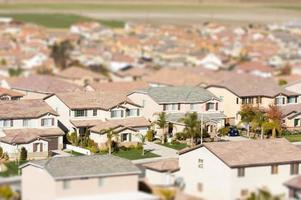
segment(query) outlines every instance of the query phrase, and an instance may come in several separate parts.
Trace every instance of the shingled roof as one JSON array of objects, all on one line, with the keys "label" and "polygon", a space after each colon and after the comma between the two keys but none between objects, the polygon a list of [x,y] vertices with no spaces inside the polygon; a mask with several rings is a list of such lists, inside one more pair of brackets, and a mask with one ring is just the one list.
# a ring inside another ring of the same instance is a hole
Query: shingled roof
[{"label": "shingled roof", "polygon": [[53,157],[47,160],[31,161],[19,167],[23,168],[29,165],[33,165],[46,170],[54,179],[58,180],[71,179],[75,179],[93,177],[99,177],[110,176],[123,175],[140,174],[141,172],[137,167],[128,160],[114,156],[110,155],[94,155],[90,156],[82,156],[60,157]]},{"label": "shingled roof", "polygon": [[151,87],[143,90],[137,91],[143,93],[147,94],[155,101],[159,104],[170,103],[190,103],[205,102],[212,99],[218,99],[216,96],[209,91],[205,89],[200,87],[184,86],[181,86],[177,87]]}]

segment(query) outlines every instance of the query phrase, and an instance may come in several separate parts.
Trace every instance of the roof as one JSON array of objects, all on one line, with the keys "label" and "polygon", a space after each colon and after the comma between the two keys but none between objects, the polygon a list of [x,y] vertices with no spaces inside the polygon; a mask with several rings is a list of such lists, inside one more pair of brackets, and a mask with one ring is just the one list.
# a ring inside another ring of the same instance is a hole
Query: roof
[{"label": "roof", "polygon": [[30,128],[26,129],[9,129],[3,130],[6,136],[0,138],[0,141],[5,143],[12,144],[26,144],[41,138],[45,137],[60,136],[64,135],[64,133],[61,129],[57,128],[36,129],[31,129]]},{"label": "roof", "polygon": [[[211,113],[202,113],[204,114],[198,113],[198,119],[201,120],[203,116],[203,120],[206,122],[211,121],[218,121],[222,120],[226,118],[226,115],[220,112],[215,112]],[[167,120],[170,122],[179,123],[179,120],[182,118],[184,118],[186,113],[168,113],[166,116]]]},{"label": "roof", "polygon": [[285,182],[284,185],[288,187],[289,188],[291,188],[301,190],[301,176],[297,176]]},{"label": "roof", "polygon": [[296,162],[301,162],[301,150],[297,147],[285,139],[282,138],[278,139],[252,140],[239,141],[225,142],[219,142],[205,143],[204,146],[227,165],[232,168],[243,167],[259,166],[275,164],[284,164]]},{"label": "roof", "polygon": [[42,100],[40,99],[36,99],[32,100],[28,100],[8,101],[0,101],[0,119],[10,119],[29,118],[37,118],[49,113],[53,115],[58,115],[49,105]]},{"label": "roof", "polygon": [[175,159],[164,159],[162,160],[149,163],[143,164],[143,168],[144,167],[148,169],[160,172],[174,172],[178,170],[179,170],[179,162],[178,158],[173,158]]},{"label": "roof", "polygon": [[19,77],[8,80],[10,86],[14,89],[24,90],[43,93],[48,93],[69,92],[80,91],[84,89],[81,87],[63,80],[59,78],[54,76],[44,75],[30,75],[32,76],[24,77]]},{"label": "roof", "polygon": [[63,77],[61,78],[72,79],[78,79],[89,78],[101,80],[104,80],[109,79],[103,75],[99,73],[94,72],[88,69],[86,69],[82,67],[70,67],[66,69],[60,72],[59,72],[58,76]]},{"label": "roof", "polygon": [[241,74],[237,75],[233,74],[229,74],[229,76],[225,77],[224,77],[218,82],[207,87],[218,87],[225,88],[232,92],[238,96],[242,97],[253,96],[257,96],[274,97],[278,95],[279,94],[281,94],[289,96],[298,95],[298,94],[287,90],[279,86],[274,79],[270,78],[263,78],[245,74]]},{"label": "roof", "polygon": [[136,92],[147,93],[153,100],[160,104],[167,103],[189,103],[204,102],[213,99],[218,99],[216,96],[209,91],[205,89],[200,87],[184,86],[180,86],[176,87],[152,87],[142,90]]},{"label": "roof", "polygon": [[123,92],[127,93],[135,90],[147,88],[149,87],[148,83],[143,81],[136,81],[132,82],[115,82],[101,83],[95,82],[89,83],[89,87],[90,85],[95,91],[102,92]]},{"label": "roof", "polygon": [[257,61],[248,61],[250,62],[245,62],[236,66],[236,69],[241,70],[248,72],[256,70],[259,71],[269,73],[273,72],[274,70],[273,68],[268,66],[261,62]]},{"label": "roof", "polygon": [[[97,108],[101,109],[108,110],[114,107],[122,104],[127,103],[138,106],[139,108],[139,105],[137,105],[128,98],[127,97],[125,93],[115,92],[79,92],[73,93],[60,93],[56,94],[57,97],[66,104],[69,108],[74,109],[86,109]],[[48,98],[50,97],[45,97]]]},{"label": "roof", "polygon": [[4,88],[0,87],[0,96],[9,95],[7,96],[16,97],[23,97],[24,95],[24,94],[11,90]]},{"label": "roof", "polygon": [[[143,117],[130,117],[132,118],[119,119],[111,120],[103,122],[100,122],[89,130],[95,132],[99,132],[102,130],[104,130],[110,128],[117,128],[121,129],[126,128],[147,127],[148,127],[151,125],[149,121]],[[74,123],[74,121],[71,122]]]},{"label": "roof", "polygon": [[301,104],[288,104],[290,105],[279,106],[279,108],[283,116],[288,116],[292,114],[295,114],[289,117],[289,118],[297,114],[301,113]]},{"label": "roof", "polygon": [[41,168],[46,170],[53,178],[57,180],[72,179],[78,179],[82,178],[95,177],[116,176],[121,175],[140,174],[141,172],[131,161],[111,155],[94,155],[90,156],[82,156],[60,157],[53,157],[47,160],[31,161],[19,167],[23,168],[29,165],[33,165]]}]

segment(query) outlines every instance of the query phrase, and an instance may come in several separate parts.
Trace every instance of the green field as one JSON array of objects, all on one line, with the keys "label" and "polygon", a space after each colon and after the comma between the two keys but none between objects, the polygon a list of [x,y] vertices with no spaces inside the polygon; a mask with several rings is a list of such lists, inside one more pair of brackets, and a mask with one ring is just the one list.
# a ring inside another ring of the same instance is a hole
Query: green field
[{"label": "green field", "polygon": [[16,13],[14,14],[0,14],[0,17],[11,17],[19,21],[34,23],[49,28],[68,28],[73,24],[78,22],[91,21],[95,21],[99,22],[104,25],[113,28],[120,28],[124,26],[124,22],[115,20],[97,20],[90,18],[78,15],[70,14],[54,14],[46,13],[48,14],[32,13]]},{"label": "green field", "polygon": [[142,154],[142,150],[140,149],[132,149],[128,150],[119,150],[118,152],[114,152],[113,155],[127,159],[132,160],[142,159],[149,158],[160,157],[160,156],[149,151],[145,151],[145,155],[143,157]]},{"label": "green field", "polygon": [[177,150],[181,150],[185,148],[190,147],[186,144],[179,143],[177,144],[173,144],[169,143],[161,144],[160,142],[160,145],[170,148]]}]

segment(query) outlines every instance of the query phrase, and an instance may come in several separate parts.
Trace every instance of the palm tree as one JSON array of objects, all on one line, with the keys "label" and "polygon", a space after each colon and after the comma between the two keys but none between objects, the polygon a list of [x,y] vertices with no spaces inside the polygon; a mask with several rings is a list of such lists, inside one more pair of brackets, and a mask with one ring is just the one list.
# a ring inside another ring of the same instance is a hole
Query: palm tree
[{"label": "palm tree", "polygon": [[201,122],[202,121],[198,120],[198,114],[195,112],[191,113],[186,113],[184,117],[179,120],[183,123],[184,123],[185,127],[183,131],[183,132],[186,136],[191,138],[191,144],[194,145],[195,145],[195,139],[198,135],[199,137],[201,126]]},{"label": "palm tree", "polygon": [[117,133],[111,128],[110,128],[106,130],[105,131],[107,138],[108,147],[109,151],[109,155],[113,154],[112,153],[112,146],[113,138],[117,136]]},{"label": "palm tree", "polygon": [[255,113],[254,117],[251,123],[252,127],[256,130],[256,129],[260,129],[260,135],[261,139],[263,139],[264,131],[264,126],[266,122],[267,118],[265,114],[262,110],[258,109],[257,109]]},{"label": "palm tree", "polygon": [[242,106],[240,111],[239,113],[241,117],[241,122],[239,123],[243,123],[247,125],[247,134],[249,138],[250,136],[250,125],[252,121],[253,121],[256,114],[256,110],[255,109],[252,105],[246,104]]},{"label": "palm tree", "polygon": [[145,153],[144,148],[145,143],[146,139],[146,134],[144,135],[140,133],[138,133],[137,136],[139,139],[142,145],[142,155],[143,157]]},{"label": "palm tree", "polygon": [[157,125],[162,131],[162,144],[166,143],[165,142],[166,134],[165,129],[168,125],[168,120],[167,122],[166,113],[164,112],[162,112],[158,114],[158,119],[154,122],[156,126]]}]

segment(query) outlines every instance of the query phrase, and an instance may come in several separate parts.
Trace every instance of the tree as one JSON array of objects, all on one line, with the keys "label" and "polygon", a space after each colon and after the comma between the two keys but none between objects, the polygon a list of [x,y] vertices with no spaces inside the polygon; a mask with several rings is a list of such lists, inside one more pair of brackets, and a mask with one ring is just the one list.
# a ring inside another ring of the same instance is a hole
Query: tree
[{"label": "tree", "polygon": [[249,138],[250,136],[250,125],[253,120],[254,120],[256,113],[256,109],[252,105],[246,104],[244,106],[243,104],[239,113],[241,117],[241,122],[239,123],[243,123],[247,125],[247,134]]},{"label": "tree", "polygon": [[18,68],[14,69],[16,68],[9,68],[8,72],[9,72],[10,77],[17,77],[22,75],[23,71],[23,69],[19,67]]},{"label": "tree", "polygon": [[264,131],[264,126],[266,122],[267,118],[264,111],[258,108],[256,109],[255,110],[255,114],[252,121],[251,122],[252,128],[255,130],[260,129],[260,135],[261,139],[263,139]]},{"label": "tree", "polygon": [[137,136],[139,139],[141,143],[142,149],[142,155],[143,157],[145,153],[144,148],[145,143],[146,139],[147,136],[140,133],[138,133]]},{"label": "tree", "polygon": [[165,143],[166,135],[165,129],[168,125],[168,120],[167,122],[166,113],[164,112],[162,112],[158,114],[158,119],[154,122],[162,131],[162,144],[164,144]]},{"label": "tree", "polygon": [[62,69],[64,69],[68,67],[70,60],[70,56],[71,52],[74,48],[72,44],[69,40],[66,40],[59,43],[55,43],[52,48],[50,56],[53,58],[56,65],[58,67]]},{"label": "tree", "polygon": [[107,138],[107,142],[109,151],[109,155],[113,154],[112,153],[112,148],[113,138],[117,136],[117,133],[115,132],[114,131],[112,128],[110,128],[106,130],[105,131]]},{"label": "tree", "polygon": [[181,118],[180,120],[183,124],[184,122],[185,128],[184,127],[183,132],[187,137],[191,138],[191,143],[194,147],[195,143],[195,138],[200,135],[201,126],[201,122],[202,121],[198,120],[198,114],[195,112],[191,113],[186,113],[184,118]]},{"label": "tree", "polygon": [[266,110],[268,121],[264,125],[265,130],[272,130],[272,138],[275,138],[276,136],[276,132],[281,133],[281,129],[282,113],[279,108],[278,106],[273,105],[269,105],[269,107],[267,111]]},{"label": "tree", "polygon": [[284,199],[283,196],[280,195],[276,196],[272,195],[267,189],[258,189],[258,190],[259,191],[253,192],[244,200],[282,200]]},{"label": "tree", "polygon": [[20,161],[26,161],[27,159],[27,151],[24,146],[23,148],[22,146],[20,154],[20,159],[19,157]]},{"label": "tree", "polygon": [[10,186],[8,185],[4,185],[0,187],[0,199],[2,199],[2,198],[6,200],[10,200],[14,195],[14,194]]}]

